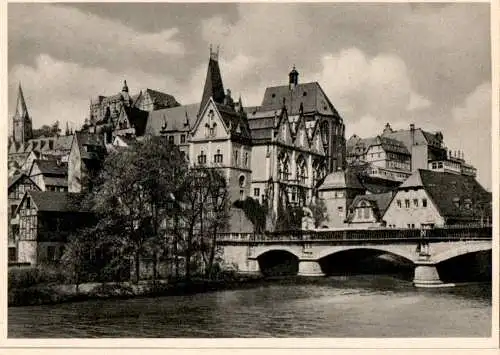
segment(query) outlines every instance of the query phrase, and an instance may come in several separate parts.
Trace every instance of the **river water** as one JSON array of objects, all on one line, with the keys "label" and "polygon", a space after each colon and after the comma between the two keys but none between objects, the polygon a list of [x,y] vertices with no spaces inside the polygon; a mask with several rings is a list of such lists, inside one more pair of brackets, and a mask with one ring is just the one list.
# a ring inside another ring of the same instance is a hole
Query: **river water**
[{"label": "river water", "polygon": [[119,300],[96,300],[63,304],[22,307],[12,307],[8,309],[8,338],[51,338],[122,337],[133,338],[156,337],[372,337],[490,337],[492,318],[491,284],[477,284],[439,289],[416,289],[408,282],[385,276],[358,276],[349,278],[331,277],[304,284],[286,280],[267,283],[250,288],[191,295]]}]

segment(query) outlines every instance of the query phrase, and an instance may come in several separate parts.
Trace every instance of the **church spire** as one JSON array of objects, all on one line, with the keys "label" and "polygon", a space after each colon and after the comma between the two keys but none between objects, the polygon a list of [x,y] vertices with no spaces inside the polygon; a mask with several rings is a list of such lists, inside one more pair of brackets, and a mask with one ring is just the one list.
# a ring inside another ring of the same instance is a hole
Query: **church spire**
[{"label": "church spire", "polygon": [[32,123],[28,113],[27,107],[20,82],[18,88],[18,93],[16,106],[16,110],[15,114],[13,118],[13,141],[23,143],[32,138]]},{"label": "church spire", "polygon": [[226,95],[224,90],[223,83],[218,62],[219,50],[218,46],[216,51],[212,51],[212,46],[210,46],[210,54],[209,61],[205,83],[199,110],[198,114],[200,114],[205,107],[207,103],[210,100],[211,96],[216,103],[223,104]]},{"label": "church spire", "polygon": [[122,92],[127,92],[128,94],[129,90],[128,85],[127,86],[127,82],[128,81],[124,80],[124,84],[122,90]]},{"label": "church spire", "polygon": [[19,81],[18,92],[16,107],[16,116],[20,118],[22,118],[29,117],[28,112],[23,93],[21,85]]}]

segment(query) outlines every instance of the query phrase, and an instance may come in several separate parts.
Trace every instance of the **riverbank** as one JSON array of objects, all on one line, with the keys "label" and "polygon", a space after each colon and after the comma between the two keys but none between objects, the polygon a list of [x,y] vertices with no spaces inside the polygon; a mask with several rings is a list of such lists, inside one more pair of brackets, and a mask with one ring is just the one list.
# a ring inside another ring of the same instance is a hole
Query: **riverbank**
[{"label": "riverbank", "polygon": [[8,290],[8,306],[10,307],[61,303],[85,301],[93,299],[150,297],[191,294],[248,287],[266,281],[263,276],[253,275],[246,275],[223,279],[212,280],[208,279],[193,279],[189,281],[184,280],[175,282],[169,282],[165,280],[149,281],[141,281],[137,284],[129,282],[87,283],[78,285],[78,289],[75,284],[43,284],[22,288],[13,288]]}]

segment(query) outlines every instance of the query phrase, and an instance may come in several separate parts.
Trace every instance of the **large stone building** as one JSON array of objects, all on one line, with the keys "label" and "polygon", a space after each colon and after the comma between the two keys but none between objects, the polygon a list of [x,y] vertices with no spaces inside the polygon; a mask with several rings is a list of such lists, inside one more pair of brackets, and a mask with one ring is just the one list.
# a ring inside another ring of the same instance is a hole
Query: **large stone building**
[{"label": "large stone building", "polygon": [[222,169],[228,179],[232,200],[252,197],[262,202],[266,201],[276,217],[278,205],[304,205],[309,203],[317,193],[317,187],[326,174],[345,167],[345,127],[342,119],[318,83],[298,83],[299,74],[295,68],[289,73],[287,85],[266,88],[261,106],[244,108],[241,99],[233,100],[230,90],[225,90],[218,59],[218,53],[211,50],[204,87],[200,103],[181,105],[170,95],[147,89],[132,97],[128,94],[128,86],[124,85],[121,93],[110,97],[100,97],[92,101],[90,108],[90,118],[85,127],[87,132],[103,133],[106,137],[106,144],[125,146],[146,135],[162,135],[167,137],[168,141],[177,145],[184,151],[192,166],[200,165]]}]

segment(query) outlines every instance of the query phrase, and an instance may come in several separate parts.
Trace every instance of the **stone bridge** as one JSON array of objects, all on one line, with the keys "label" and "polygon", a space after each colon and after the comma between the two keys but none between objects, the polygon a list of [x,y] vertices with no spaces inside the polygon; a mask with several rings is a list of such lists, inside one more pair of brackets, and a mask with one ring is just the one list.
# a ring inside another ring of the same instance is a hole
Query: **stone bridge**
[{"label": "stone bridge", "polygon": [[370,255],[375,256],[385,254],[390,256],[414,267],[414,285],[421,287],[439,286],[443,284],[437,269],[438,264],[454,258],[474,253],[492,251],[492,227],[462,227],[425,230],[409,229],[401,230],[391,229],[357,230],[350,229],[283,232],[262,235],[248,234],[224,234],[219,237],[219,242],[225,263],[235,266],[240,273],[260,273],[265,264],[280,259],[286,262],[298,264],[297,274],[304,276],[324,276],[326,261],[341,256],[353,258]]}]

